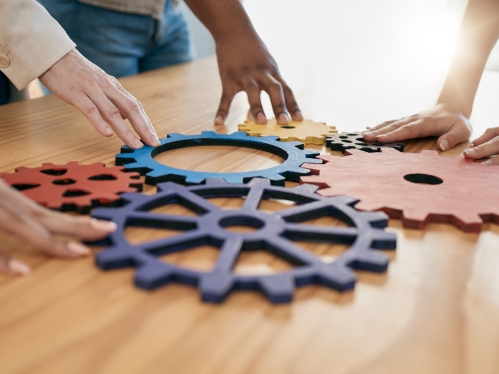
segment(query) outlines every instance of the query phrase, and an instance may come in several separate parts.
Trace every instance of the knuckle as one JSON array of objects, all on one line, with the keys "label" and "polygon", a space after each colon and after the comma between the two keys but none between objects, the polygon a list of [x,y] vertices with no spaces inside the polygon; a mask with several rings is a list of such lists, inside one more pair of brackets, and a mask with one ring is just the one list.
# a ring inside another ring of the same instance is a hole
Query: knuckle
[{"label": "knuckle", "polygon": [[278,82],[270,82],[268,86],[269,90],[276,91],[281,91],[282,89],[282,85]]},{"label": "knuckle", "polygon": [[131,100],[129,103],[128,108],[131,112],[142,112],[143,110],[143,106],[140,102],[135,100]]},{"label": "knuckle", "polygon": [[83,110],[86,115],[91,115],[95,114],[99,112],[98,108],[94,105],[87,105]]},{"label": "knuckle", "polygon": [[120,120],[122,117],[120,111],[114,106],[112,107],[110,107],[107,112],[107,117],[111,119],[112,118],[118,118],[119,116]]}]

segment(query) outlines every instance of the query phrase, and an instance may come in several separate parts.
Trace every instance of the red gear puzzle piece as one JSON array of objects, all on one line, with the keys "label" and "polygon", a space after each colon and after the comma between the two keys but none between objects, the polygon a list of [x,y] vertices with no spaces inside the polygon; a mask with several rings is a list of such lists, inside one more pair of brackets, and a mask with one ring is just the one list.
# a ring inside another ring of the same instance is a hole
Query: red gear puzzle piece
[{"label": "red gear puzzle piece", "polygon": [[322,165],[302,165],[311,170],[315,176],[302,177],[300,182],[314,184],[322,188],[318,193],[324,196],[333,196],[347,194],[360,200],[356,208],[369,211],[378,210],[383,211],[393,218],[402,219],[405,228],[422,229],[426,223],[449,223],[466,232],[480,232],[483,223],[499,223],[499,167],[481,165],[461,156],[453,158],[439,156],[436,151],[423,151],[419,154],[399,152],[393,149],[382,149],[381,153],[368,153],[356,150],[347,150],[347,157],[319,156],[327,163]]},{"label": "red gear puzzle piece", "polygon": [[124,172],[124,167],[112,167],[106,168],[104,163],[97,163],[89,165],[81,165],[76,162],[70,162],[65,165],[55,165],[51,163],[44,163],[42,167],[34,168],[18,167],[15,173],[0,173],[4,181],[38,203],[49,208],[65,211],[75,210],[83,214],[88,213],[92,207],[107,205],[117,205],[120,200],[119,193],[141,191],[143,185],[139,178],[139,173],[133,172]]}]

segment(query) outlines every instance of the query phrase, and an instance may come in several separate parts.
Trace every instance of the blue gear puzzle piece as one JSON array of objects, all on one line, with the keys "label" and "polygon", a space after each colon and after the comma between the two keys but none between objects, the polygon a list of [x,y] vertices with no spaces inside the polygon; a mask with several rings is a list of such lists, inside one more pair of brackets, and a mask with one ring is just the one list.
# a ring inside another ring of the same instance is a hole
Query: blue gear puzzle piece
[{"label": "blue gear puzzle piece", "polygon": [[[197,135],[184,135],[176,133],[170,133],[167,138],[160,139],[161,145],[155,148],[148,146],[138,149],[133,149],[126,146],[121,147],[121,153],[116,155],[116,165],[124,165],[128,171],[138,171],[141,175],[146,174],[145,182],[154,185],[161,182],[172,181],[189,185],[202,183],[208,178],[222,178],[228,182],[236,184],[247,182],[253,178],[266,178],[276,185],[283,185],[286,179],[298,182],[300,177],[310,174],[310,170],[300,167],[305,163],[322,163],[322,161],[315,158],[320,153],[314,150],[303,150],[303,142],[279,142],[277,136],[255,137],[249,136],[243,132],[236,132],[232,134],[217,134],[211,131],[205,131]],[[256,171],[225,173],[192,171],[171,167],[158,162],[153,158],[161,153],[174,149],[204,145],[219,145],[238,146],[262,150],[279,156],[285,160],[282,164],[269,168]]]},{"label": "blue gear puzzle piece", "polygon": [[[132,266],[136,266],[135,285],[145,289],[153,289],[171,282],[178,282],[199,287],[204,302],[220,302],[233,290],[257,290],[264,293],[273,303],[291,302],[295,286],[317,283],[342,291],[353,289],[356,277],[352,269],[360,269],[378,272],[385,271],[390,260],[376,249],[395,249],[396,236],[383,230],[387,223],[387,216],[381,212],[360,212],[353,208],[357,201],[347,196],[323,197],[315,193],[317,187],[305,184],[294,188],[272,186],[267,179],[254,179],[248,184],[231,185],[220,179],[207,179],[206,184],[187,187],[171,182],[159,184],[157,194],[149,196],[137,193],[123,194],[122,198],[129,203],[123,208],[100,208],[93,211],[92,217],[114,221],[119,227],[108,239],[110,248],[97,254],[95,263],[104,270]],[[240,252],[265,249],[295,265],[292,270],[270,275],[246,275],[236,274],[232,271]],[[157,256],[209,244],[221,249],[213,271],[206,272],[193,270],[160,261]],[[293,240],[348,244],[348,250],[331,263],[325,263],[308,251],[299,247]],[[124,230],[129,226],[182,230],[181,234],[132,246],[125,238]],[[238,210],[224,210],[205,200],[214,197],[245,197],[244,206]],[[152,209],[174,203],[179,204],[198,214],[197,216],[181,216],[150,213]],[[269,213],[257,209],[263,199],[280,199],[298,203],[288,209]],[[311,225],[300,223],[307,220],[330,215],[347,223],[350,227],[332,227]],[[254,227],[255,231],[244,233],[229,231],[224,228],[232,225],[244,225]]]}]

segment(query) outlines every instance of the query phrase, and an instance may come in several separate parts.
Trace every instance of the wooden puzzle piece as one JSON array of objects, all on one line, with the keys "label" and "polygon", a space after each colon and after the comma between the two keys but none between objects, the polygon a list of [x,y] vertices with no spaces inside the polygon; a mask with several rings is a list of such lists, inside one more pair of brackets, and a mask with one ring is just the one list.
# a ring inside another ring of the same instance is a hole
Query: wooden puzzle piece
[{"label": "wooden puzzle piece", "polygon": [[402,142],[387,143],[373,142],[366,142],[363,138],[362,133],[358,132],[345,132],[340,134],[334,134],[327,137],[326,142],[326,146],[330,147],[334,151],[340,151],[344,154],[346,149],[357,149],[366,152],[380,152],[384,148],[392,148],[402,152],[404,151],[404,143]]},{"label": "wooden puzzle piece", "polygon": [[[252,137],[242,132],[238,132],[231,134],[217,134],[211,131],[205,131],[200,134],[194,135],[184,135],[176,133],[170,133],[167,138],[160,139],[161,145],[155,148],[146,145],[140,149],[133,149],[126,146],[122,146],[121,153],[116,155],[116,164],[125,166],[126,170],[135,171],[146,175],[146,183],[154,185],[160,182],[171,181],[188,184],[197,184],[202,183],[208,178],[222,178],[230,183],[243,183],[257,177],[268,178],[272,184],[283,185],[285,180],[299,181],[299,177],[310,174],[309,170],[300,167],[305,163],[322,163],[322,161],[315,158],[320,153],[314,150],[303,150],[303,143],[297,142],[280,142],[276,136]],[[284,159],[283,163],[273,167],[261,170],[242,172],[209,172],[193,171],[171,167],[160,163],[153,158],[159,154],[170,150],[205,145],[223,145],[244,147],[262,150],[279,156]]]},{"label": "wooden puzzle piece", "polygon": [[[220,302],[233,290],[256,290],[262,292],[274,303],[291,302],[295,286],[317,283],[342,291],[353,289],[356,277],[352,269],[360,269],[377,272],[386,271],[389,260],[376,249],[394,249],[396,245],[396,236],[383,230],[387,223],[387,216],[381,212],[360,212],[352,207],[357,201],[347,196],[327,198],[314,193],[317,187],[310,185],[302,185],[291,189],[271,185],[268,179],[254,179],[248,184],[229,184],[221,179],[207,179],[206,184],[187,187],[171,182],[159,184],[157,194],[148,196],[136,193],[122,196],[128,203],[122,208],[100,208],[93,211],[93,217],[115,221],[119,229],[108,238],[110,248],[97,254],[96,264],[104,270],[132,266],[138,267],[135,277],[135,285],[145,289],[153,289],[171,282],[179,282],[199,287],[204,302]],[[269,275],[245,275],[233,273],[233,268],[241,251],[259,250],[263,248],[297,266],[291,270]],[[221,250],[212,272],[204,272],[185,268],[159,260],[158,256],[207,244],[217,247]],[[293,240],[341,244],[349,244],[349,248],[332,263],[323,262],[315,255],[297,245]],[[170,229],[184,231],[179,234],[161,239],[133,245],[125,237],[124,232],[127,226]],[[244,197],[244,206],[237,210],[223,210],[206,199],[216,197]],[[258,209],[263,199],[277,199],[290,201],[299,204],[286,209],[269,213]],[[149,211],[169,204],[179,204],[199,215],[193,216],[156,214]],[[303,224],[307,220],[325,216],[332,216],[346,223],[350,227],[338,227]],[[250,226],[256,230],[249,232],[236,232],[225,229],[234,225]]]},{"label": "wooden puzzle piece", "polygon": [[406,228],[423,229],[426,223],[449,223],[466,232],[481,232],[482,224],[491,222],[499,224],[499,167],[482,165],[462,156],[453,158],[439,156],[437,152],[426,150],[418,154],[410,153],[403,153],[387,148],[378,153],[367,153],[356,150],[346,150],[346,157],[320,156],[327,164],[321,165],[303,165],[312,171],[313,176],[301,178],[301,182],[314,184],[324,189],[317,191],[323,196],[351,195],[360,200],[355,208],[367,211],[383,210],[392,218],[401,219]]},{"label": "wooden puzzle piece", "polygon": [[336,128],[333,126],[328,126],[322,122],[315,122],[311,120],[295,121],[292,120],[288,125],[279,125],[274,117],[268,120],[267,124],[258,124],[251,120],[247,120],[242,124],[238,124],[238,130],[246,133],[251,136],[278,136],[280,140],[284,142],[297,141],[307,144],[313,144],[320,145],[324,144],[326,137],[337,132]]},{"label": "wooden puzzle piece", "polygon": [[64,165],[55,165],[51,163],[45,163],[40,167],[34,168],[20,167],[13,173],[1,173],[0,175],[6,183],[17,189],[30,198],[40,204],[49,208],[65,211],[73,210],[83,214],[88,213],[92,207],[107,205],[118,205],[121,199],[119,193],[141,191],[143,185],[139,178],[139,173],[125,173],[123,167],[106,167],[102,162],[89,165],[81,165],[76,162],[70,162]]}]

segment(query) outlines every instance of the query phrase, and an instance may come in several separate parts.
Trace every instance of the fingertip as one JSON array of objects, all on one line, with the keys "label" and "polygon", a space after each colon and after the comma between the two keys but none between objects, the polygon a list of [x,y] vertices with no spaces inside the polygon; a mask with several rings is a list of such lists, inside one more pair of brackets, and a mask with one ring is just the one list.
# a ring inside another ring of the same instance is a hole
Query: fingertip
[{"label": "fingertip", "polygon": [[31,273],[31,268],[26,264],[16,259],[9,259],[8,264],[8,268],[11,273],[21,275],[27,275]]},{"label": "fingertip", "polygon": [[282,125],[286,125],[289,124],[290,120],[289,115],[286,113],[284,112],[280,114],[277,119],[278,124]]},{"label": "fingertip", "polygon": [[477,154],[475,149],[474,148],[470,148],[463,151],[463,155],[467,158],[477,158]]},{"label": "fingertip", "polygon": [[300,110],[296,110],[296,112],[295,110],[292,116],[293,120],[298,121],[303,121],[304,118],[302,112]]},{"label": "fingertip", "polygon": [[89,248],[78,242],[71,241],[67,243],[66,248],[67,248],[69,252],[78,256],[86,256],[90,254],[92,252]]},{"label": "fingertip", "polygon": [[110,137],[114,134],[113,130],[109,127],[105,127],[104,130],[104,134],[106,137]]},{"label": "fingertip", "polygon": [[442,139],[439,144],[438,147],[443,151],[445,151],[449,149],[449,141],[448,143],[447,139]]},{"label": "fingertip", "polygon": [[90,222],[91,227],[96,230],[101,231],[108,233],[112,233],[112,232],[116,231],[117,227],[116,223],[115,223],[111,221],[102,220],[98,220],[94,218],[92,218]]},{"label": "fingertip", "polygon": [[225,119],[222,115],[218,114],[215,119],[214,121],[215,125],[224,125]]},{"label": "fingertip", "polygon": [[145,147],[144,146],[144,145],[139,139],[135,138],[133,138],[132,143],[132,147],[138,149]]},{"label": "fingertip", "polygon": [[264,113],[260,112],[256,115],[256,123],[261,124],[267,124],[267,119]]}]

